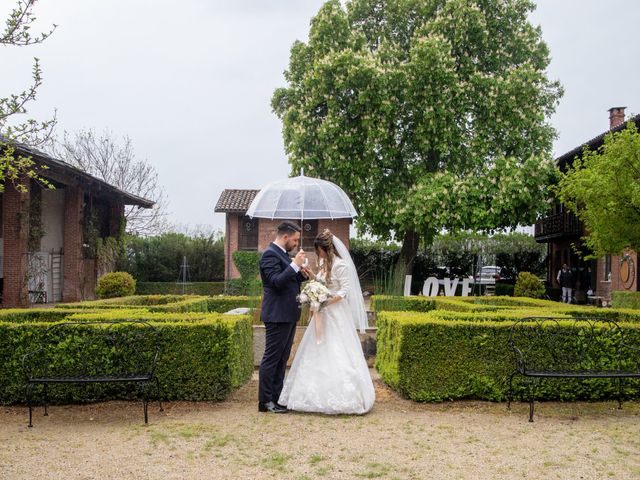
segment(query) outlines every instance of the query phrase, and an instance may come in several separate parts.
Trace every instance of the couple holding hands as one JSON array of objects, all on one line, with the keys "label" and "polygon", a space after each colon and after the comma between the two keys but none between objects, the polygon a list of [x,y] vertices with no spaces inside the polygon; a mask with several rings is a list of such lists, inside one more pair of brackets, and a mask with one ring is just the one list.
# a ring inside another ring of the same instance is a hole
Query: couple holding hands
[{"label": "couple holding hands", "polygon": [[[374,388],[363,352],[357,330],[364,332],[367,326],[367,318],[357,272],[345,245],[327,229],[314,239],[315,252],[318,259],[318,274],[307,267],[306,253],[300,248],[293,259],[288,254],[299,246],[301,229],[296,223],[284,222],[278,226],[276,238],[263,253],[260,262],[260,273],[263,285],[263,295],[261,317],[266,329],[266,345],[259,372],[259,412],[285,413],[289,410],[330,414],[364,414],[372,408],[375,398]],[[291,350],[300,313],[299,295],[302,282],[309,279],[319,281],[327,287],[331,294],[320,310],[314,311],[308,327],[301,341],[289,372],[285,379],[286,366]],[[316,322],[322,322],[322,339],[317,338]]]}]

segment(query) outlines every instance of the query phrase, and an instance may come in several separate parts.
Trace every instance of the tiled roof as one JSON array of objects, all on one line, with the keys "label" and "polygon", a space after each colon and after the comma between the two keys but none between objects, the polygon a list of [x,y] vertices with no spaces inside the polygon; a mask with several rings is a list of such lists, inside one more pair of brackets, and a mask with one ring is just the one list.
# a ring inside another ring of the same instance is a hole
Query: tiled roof
[{"label": "tiled roof", "polygon": [[251,203],[260,190],[225,189],[219,198],[215,208],[215,213],[245,213],[248,209]]},{"label": "tiled roof", "polygon": [[627,119],[622,123],[612,129],[608,130],[575,148],[556,158],[555,162],[558,167],[562,168],[567,164],[571,164],[576,156],[581,156],[585,146],[588,146],[590,150],[594,150],[600,147],[604,142],[604,138],[607,134],[617,132],[625,128],[626,128],[628,122],[633,120],[640,128],[640,114]]}]

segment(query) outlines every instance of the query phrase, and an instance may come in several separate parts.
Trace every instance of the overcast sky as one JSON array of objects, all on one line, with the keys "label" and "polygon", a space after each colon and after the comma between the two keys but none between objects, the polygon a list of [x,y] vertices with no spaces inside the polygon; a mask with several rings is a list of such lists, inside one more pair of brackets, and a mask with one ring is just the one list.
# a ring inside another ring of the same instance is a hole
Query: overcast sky
[{"label": "overcast sky", "polygon": [[[32,57],[40,56],[44,79],[37,101],[29,106],[31,117],[46,119],[56,108],[60,130],[72,131],[83,128],[110,129],[116,136],[129,135],[139,158],[146,159],[156,168],[170,201],[171,222],[184,225],[224,229],[224,215],[213,212],[216,201],[224,188],[257,188],[288,175],[289,168],[283,147],[280,122],[270,109],[270,99],[274,89],[285,84],[282,73],[287,68],[290,48],[295,39],[307,39],[310,20],[324,1],[315,0],[39,0],[35,10],[39,25],[59,24],[57,31],[41,46],[2,49],[3,69],[0,96],[19,91],[29,83]],[[566,93],[551,121],[559,133],[553,150],[557,156],[608,129],[608,108],[626,105],[628,114],[640,113],[640,46],[635,37],[640,19],[639,0],[539,0],[531,21],[541,27],[552,56],[549,76],[562,82]],[[0,14],[5,14],[15,1],[1,0]]]}]

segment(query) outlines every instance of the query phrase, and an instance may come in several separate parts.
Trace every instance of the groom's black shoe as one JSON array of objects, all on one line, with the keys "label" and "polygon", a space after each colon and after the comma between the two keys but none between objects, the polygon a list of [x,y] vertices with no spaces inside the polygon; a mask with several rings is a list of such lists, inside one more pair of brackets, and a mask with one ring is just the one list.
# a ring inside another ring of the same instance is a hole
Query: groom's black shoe
[{"label": "groom's black shoe", "polygon": [[259,402],[258,408],[259,412],[284,413],[287,413],[287,409],[283,407],[278,405],[276,402],[271,401],[266,403]]}]

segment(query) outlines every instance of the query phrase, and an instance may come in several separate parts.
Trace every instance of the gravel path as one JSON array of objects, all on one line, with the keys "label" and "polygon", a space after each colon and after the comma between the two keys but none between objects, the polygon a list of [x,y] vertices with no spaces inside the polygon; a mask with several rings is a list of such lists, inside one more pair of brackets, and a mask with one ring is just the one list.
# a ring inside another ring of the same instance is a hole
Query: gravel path
[{"label": "gravel path", "polygon": [[583,403],[546,403],[536,407],[536,423],[527,422],[528,405],[517,403],[509,413],[504,405],[484,402],[456,402],[440,404],[417,404],[400,398],[382,384],[374,373],[378,398],[373,411],[364,416],[328,416],[305,414],[274,415],[257,413],[257,381],[255,377],[223,403],[169,403],[161,414],[154,403],[150,408],[150,425],[143,426],[141,404],[133,402],[112,402],[91,405],[52,407],[47,418],[37,408],[32,429],[26,428],[27,412],[25,407],[0,407],[0,480],[43,479],[51,480],[128,479],[178,480],[219,479],[348,479],[371,478],[396,479],[635,479],[640,478],[640,403],[628,401],[620,411],[615,402]]}]

